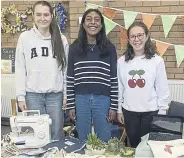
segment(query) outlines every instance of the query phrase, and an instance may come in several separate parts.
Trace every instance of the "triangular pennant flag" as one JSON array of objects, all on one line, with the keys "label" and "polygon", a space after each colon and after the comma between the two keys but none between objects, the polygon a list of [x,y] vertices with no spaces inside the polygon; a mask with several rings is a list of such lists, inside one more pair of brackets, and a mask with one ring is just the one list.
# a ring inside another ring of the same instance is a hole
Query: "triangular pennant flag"
[{"label": "triangular pennant flag", "polygon": [[182,62],[184,58],[184,46],[174,45],[175,49],[176,58],[177,64],[178,68]]},{"label": "triangular pennant flag", "polygon": [[149,30],[153,23],[156,17],[156,15],[144,14],[142,14],[143,23],[148,27],[148,31]]},{"label": "triangular pennant flag", "polygon": [[103,11],[104,11],[103,14],[108,18],[112,20],[116,15],[118,12],[118,11],[108,8],[104,8]]},{"label": "triangular pennant flag", "polygon": [[162,56],[163,56],[169,46],[169,44],[156,41],[156,44],[157,50],[161,57]]},{"label": "triangular pennant flag", "polygon": [[165,37],[166,38],[171,28],[177,17],[177,15],[161,15],[163,26],[164,33]]},{"label": "triangular pennant flag", "polygon": [[182,17],[182,22],[184,25],[184,17]]},{"label": "triangular pennant flag", "polygon": [[138,13],[137,12],[127,11],[122,11],[124,12],[124,16],[125,28],[128,29],[128,28],[134,21]]},{"label": "triangular pennant flag", "polygon": [[128,39],[127,36],[127,30],[126,30],[121,27],[120,28],[120,38],[121,50],[125,48],[126,48],[127,40]]},{"label": "triangular pennant flag", "polygon": [[106,31],[106,35],[114,29],[117,24],[111,20],[107,18],[104,16],[104,19]]},{"label": "triangular pennant flag", "polygon": [[85,11],[87,11],[89,9],[97,9],[98,7],[98,5],[94,5],[86,3],[85,8],[86,6]]}]

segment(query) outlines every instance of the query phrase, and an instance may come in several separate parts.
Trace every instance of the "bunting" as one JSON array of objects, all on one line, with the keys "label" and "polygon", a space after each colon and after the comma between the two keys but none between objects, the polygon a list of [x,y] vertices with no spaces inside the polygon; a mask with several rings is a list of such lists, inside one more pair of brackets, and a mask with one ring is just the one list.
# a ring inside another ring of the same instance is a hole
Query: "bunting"
[{"label": "bunting", "polygon": [[124,16],[125,28],[128,29],[129,27],[134,21],[138,13],[137,12],[127,11],[122,11],[124,12]]},{"label": "bunting", "polygon": [[165,37],[166,38],[169,32],[177,17],[177,15],[161,15],[163,26],[164,33]]},{"label": "bunting", "polygon": [[153,23],[156,17],[156,15],[142,14],[143,23],[148,27],[148,31],[149,30]]},{"label": "bunting", "polygon": [[108,8],[104,8],[103,10],[103,14],[108,18],[112,20],[116,15],[118,12],[118,11]]},{"label": "bunting", "polygon": [[163,56],[167,49],[168,49],[169,45],[170,44],[159,42],[160,41],[156,41],[156,44],[157,50],[161,57],[162,56]]},{"label": "bunting", "polygon": [[126,48],[128,38],[127,37],[127,31],[123,28],[120,27],[120,40],[121,50],[125,48]]},{"label": "bunting", "polygon": [[111,20],[104,16],[104,19],[106,31],[106,35],[110,32],[115,28],[117,24]]},{"label": "bunting", "polygon": [[182,17],[182,21],[184,25],[184,17]]},{"label": "bunting", "polygon": [[85,11],[87,11],[89,9],[98,9],[98,5],[95,5],[86,3],[86,4],[85,8],[86,6]]},{"label": "bunting", "polygon": [[[114,13],[106,13],[109,8],[105,7],[103,7],[105,11],[104,12],[107,17],[104,16],[104,20],[106,29],[106,34],[107,34],[113,30],[116,26],[119,26],[120,30],[120,39],[121,49],[127,48],[126,47],[127,40],[126,30],[134,21],[138,13],[140,14],[142,13],[137,12],[121,10],[113,8],[112,9],[112,10]],[[173,45],[175,50],[177,64],[178,68],[184,59],[184,46],[178,45],[176,45],[160,41],[155,39],[151,39],[151,40],[156,41],[156,45],[158,53],[162,56],[163,56],[169,46]],[[166,38],[171,28],[177,17],[178,16],[180,16],[182,20],[182,23],[184,23],[184,15],[161,15],[163,26],[165,36]],[[142,16],[143,21],[147,26],[150,29],[157,15],[158,14],[150,14],[146,15],[145,12]],[[115,11],[123,11],[124,13],[125,28],[112,20],[117,13],[114,12]],[[103,6],[93,5],[88,5],[88,8],[96,8],[101,7]]]},{"label": "bunting", "polygon": [[177,64],[178,68],[182,62],[184,58],[184,46],[174,45],[175,49],[176,58]]}]

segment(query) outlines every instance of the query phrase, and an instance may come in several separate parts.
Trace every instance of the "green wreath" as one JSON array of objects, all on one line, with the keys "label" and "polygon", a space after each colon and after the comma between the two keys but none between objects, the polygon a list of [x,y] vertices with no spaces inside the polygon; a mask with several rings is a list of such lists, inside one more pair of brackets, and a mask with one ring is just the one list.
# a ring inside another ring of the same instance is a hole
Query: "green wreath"
[{"label": "green wreath", "polygon": [[[25,13],[20,13],[15,6],[16,5],[12,5],[9,7],[5,7],[1,9],[1,33],[13,33],[13,34],[18,32],[22,32],[28,29],[28,25],[27,27],[26,22],[28,15],[32,14],[32,8],[28,7],[28,8]],[[9,15],[14,15],[15,17],[15,24],[12,24],[9,20],[9,18],[8,20]]]}]

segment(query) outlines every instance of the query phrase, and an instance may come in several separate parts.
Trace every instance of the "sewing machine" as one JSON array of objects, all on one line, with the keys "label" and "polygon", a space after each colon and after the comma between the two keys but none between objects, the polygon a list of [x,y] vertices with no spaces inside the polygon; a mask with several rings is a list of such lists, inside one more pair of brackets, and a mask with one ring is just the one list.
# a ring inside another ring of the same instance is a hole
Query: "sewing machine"
[{"label": "sewing machine", "polygon": [[[52,120],[49,117],[49,115],[45,114],[40,115],[40,111],[38,110],[27,110],[27,111],[20,112],[18,116],[14,116],[10,117],[10,124],[12,132],[11,131],[10,136],[11,142],[14,142],[17,147],[20,148],[38,148],[42,147],[47,144],[51,142],[51,140],[50,125],[52,124]],[[22,132],[22,129],[27,129],[25,128],[32,129],[33,132],[32,133],[28,132]]]}]

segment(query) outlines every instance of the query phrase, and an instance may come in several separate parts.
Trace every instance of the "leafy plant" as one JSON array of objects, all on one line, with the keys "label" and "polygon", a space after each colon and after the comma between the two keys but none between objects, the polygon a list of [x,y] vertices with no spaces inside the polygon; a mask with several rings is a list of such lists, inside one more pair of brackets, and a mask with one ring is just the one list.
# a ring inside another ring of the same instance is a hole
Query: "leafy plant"
[{"label": "leafy plant", "polygon": [[108,142],[108,148],[107,148],[109,152],[112,152],[114,154],[118,154],[120,150],[120,142],[118,138],[114,137],[115,138],[111,138]]},{"label": "leafy plant", "polygon": [[135,149],[134,148],[126,147],[122,149],[121,149],[119,154],[120,154],[121,157],[133,157],[135,154]]},{"label": "leafy plant", "polygon": [[98,138],[96,134],[89,134],[87,138],[87,145],[89,145],[93,148],[92,149],[100,150],[105,149],[105,144],[106,146],[105,142],[104,142]]},{"label": "leafy plant", "polygon": [[117,143],[118,142],[119,144],[120,140],[116,137],[112,138],[108,141],[108,145],[110,143]]}]

